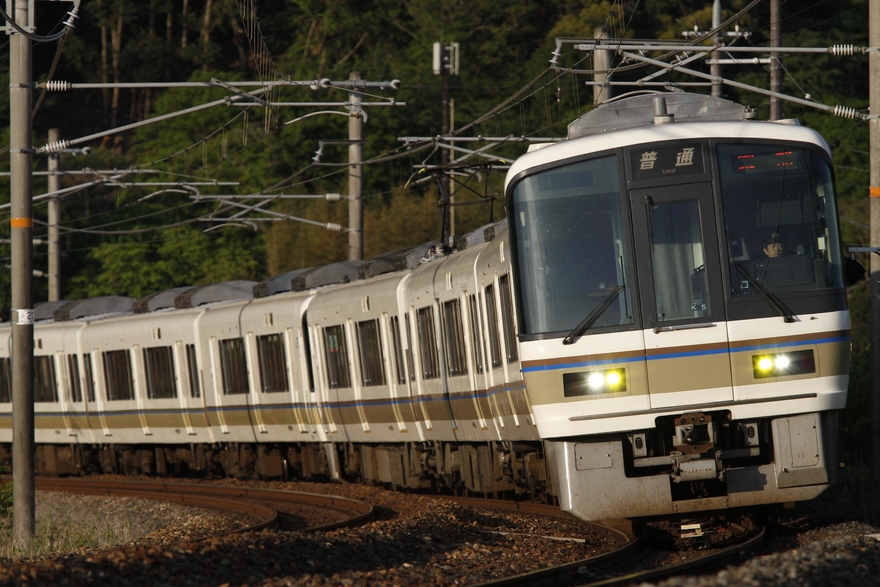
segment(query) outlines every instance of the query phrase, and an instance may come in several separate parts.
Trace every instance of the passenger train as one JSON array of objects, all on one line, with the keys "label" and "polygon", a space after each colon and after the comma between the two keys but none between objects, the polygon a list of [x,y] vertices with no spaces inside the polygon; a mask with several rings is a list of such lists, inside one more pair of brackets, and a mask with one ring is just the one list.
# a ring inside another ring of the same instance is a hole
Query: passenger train
[{"label": "passenger train", "polygon": [[[139,300],[117,297],[47,303],[35,307],[35,417],[38,471],[50,474],[103,472],[351,479],[415,490],[429,488],[557,501],[563,509],[584,520],[670,516],[813,499],[836,480],[839,411],[846,405],[850,348],[850,330],[830,152],[822,136],[794,121],[758,122],[755,110],[725,100],[693,94],[649,92],[611,101],[571,123],[566,140],[532,149],[512,164],[505,183],[507,219],[458,238],[453,248],[434,242],[367,260],[293,271],[261,283],[235,282],[170,290]],[[11,327],[0,324],[0,461],[9,462],[12,423],[9,379]]]}]

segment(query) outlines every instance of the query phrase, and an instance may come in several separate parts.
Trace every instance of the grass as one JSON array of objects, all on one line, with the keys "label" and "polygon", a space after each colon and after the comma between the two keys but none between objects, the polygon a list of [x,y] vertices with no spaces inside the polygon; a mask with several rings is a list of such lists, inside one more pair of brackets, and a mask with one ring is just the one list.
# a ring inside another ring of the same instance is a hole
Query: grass
[{"label": "grass", "polygon": [[36,559],[49,556],[57,557],[59,553],[83,553],[85,549],[102,549],[129,542],[144,534],[144,529],[134,527],[141,523],[125,516],[106,515],[94,500],[83,496],[75,496],[79,503],[58,496],[38,493],[36,501],[36,528],[35,539],[26,550],[18,550],[13,545],[12,512],[0,518],[0,558],[5,560]]}]

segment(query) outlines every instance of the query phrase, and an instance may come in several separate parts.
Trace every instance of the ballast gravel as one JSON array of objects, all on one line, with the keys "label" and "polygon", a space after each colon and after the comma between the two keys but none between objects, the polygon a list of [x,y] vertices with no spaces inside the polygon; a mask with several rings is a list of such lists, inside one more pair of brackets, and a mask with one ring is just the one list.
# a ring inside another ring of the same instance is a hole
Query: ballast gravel
[{"label": "ballast gravel", "polygon": [[[467,507],[425,496],[385,491],[379,488],[352,485],[299,483],[246,484],[276,489],[341,495],[374,504],[376,518],[358,527],[304,534],[283,529],[246,534],[193,539],[222,533],[246,523],[239,517],[162,502],[109,497],[88,497],[46,493],[39,499],[58,500],[69,510],[85,507],[95,515],[125,518],[141,529],[128,543],[112,548],[92,546],[72,551],[57,552],[42,560],[0,560],[0,585],[125,585],[308,586],[425,586],[469,585],[576,560],[613,549],[621,543],[616,533],[595,530],[569,517],[550,518]],[[748,586],[877,585],[880,574],[880,541],[869,536],[880,533],[880,529],[867,523],[834,520],[813,510],[799,508],[772,521],[771,534],[761,552],[714,575],[667,580],[660,586]]]}]

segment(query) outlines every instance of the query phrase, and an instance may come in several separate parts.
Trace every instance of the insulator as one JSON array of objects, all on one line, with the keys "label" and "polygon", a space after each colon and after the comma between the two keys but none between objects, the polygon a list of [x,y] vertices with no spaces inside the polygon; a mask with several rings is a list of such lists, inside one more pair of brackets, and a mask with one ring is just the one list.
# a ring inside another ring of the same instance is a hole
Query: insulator
[{"label": "insulator", "polygon": [[753,438],[755,437],[755,430],[754,426],[748,426],[747,432],[748,438],[752,439]]},{"label": "insulator", "polygon": [[643,448],[644,444],[642,437],[636,437],[635,440],[635,444],[636,448],[640,450]]},{"label": "insulator", "polygon": [[850,44],[844,45],[835,45],[829,48],[830,54],[837,56],[850,56],[855,53],[855,49],[854,45]]},{"label": "insulator", "polygon": [[50,80],[51,81],[45,82],[44,87],[49,91],[67,91],[71,89],[72,84],[66,81],[62,81]]},{"label": "insulator", "polygon": [[338,193],[326,193],[325,197],[327,201],[337,201],[341,200],[341,195]]},{"label": "insulator", "polygon": [[324,226],[327,230],[338,231],[342,231],[342,227],[340,224],[332,223],[328,223]]},{"label": "insulator", "polygon": [[845,118],[853,119],[858,117],[859,115],[855,108],[848,107],[836,105],[832,107],[830,111],[833,115]]},{"label": "insulator", "polygon": [[59,152],[66,148],[70,145],[70,141],[66,140],[58,140],[60,141],[51,142],[39,149],[39,153],[52,153]]}]

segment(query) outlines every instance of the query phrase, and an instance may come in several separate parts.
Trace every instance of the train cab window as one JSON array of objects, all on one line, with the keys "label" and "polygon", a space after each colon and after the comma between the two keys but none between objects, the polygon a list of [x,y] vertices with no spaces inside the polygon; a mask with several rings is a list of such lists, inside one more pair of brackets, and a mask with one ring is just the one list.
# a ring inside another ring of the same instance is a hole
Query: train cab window
[{"label": "train cab window", "polygon": [[384,362],[379,331],[379,324],[378,319],[358,322],[356,331],[363,386],[376,386],[385,385]]},{"label": "train cab window", "polygon": [[805,148],[769,144],[723,144],[717,146],[722,204],[727,235],[728,260],[732,294],[736,297],[768,291],[773,294],[843,287],[842,263],[831,168],[818,153]]},{"label": "train cab window", "polygon": [[285,345],[282,334],[276,333],[256,337],[262,388],[263,393],[285,392],[289,391]]},{"label": "train cab window", "polygon": [[193,398],[200,398],[200,391],[198,365],[195,344],[187,344],[185,347],[187,362],[188,379],[190,387],[190,396]]},{"label": "train cab window", "polygon": [[395,370],[398,384],[406,384],[406,375],[404,365],[403,351],[401,337],[399,321],[398,316],[391,316],[389,322],[394,356]]},{"label": "train cab window", "polygon": [[709,297],[699,203],[695,200],[677,202],[659,203],[648,205],[649,221],[649,233],[654,291],[658,323],[711,315],[712,311]]},{"label": "train cab window", "polygon": [[465,344],[460,300],[455,299],[443,303],[444,340],[446,356],[447,370],[449,376],[467,375],[467,366]]},{"label": "train cab window", "polygon": [[630,290],[632,254],[625,228],[628,224],[621,188],[621,172],[618,156],[604,156],[542,170],[525,177],[513,187],[510,214],[513,258],[518,269],[517,300],[522,311],[518,321],[519,335],[524,336],[553,334],[565,336],[595,310],[602,308],[584,335],[632,328],[633,318]]},{"label": "train cab window", "polygon": [[224,395],[248,394],[250,390],[248,378],[247,364],[243,337],[219,340],[220,362]]},{"label": "train cab window", "polygon": [[7,356],[0,359],[0,403],[11,403],[11,383],[10,360]]},{"label": "train cab window", "polygon": [[52,356],[34,356],[34,402],[55,403],[58,401],[56,382],[56,376],[54,360]]},{"label": "train cab window", "polygon": [[491,358],[491,363],[493,368],[501,367],[502,363],[500,352],[499,334],[498,325],[494,284],[490,284],[485,289],[485,299],[487,311],[487,322],[489,337],[489,346]]},{"label": "train cab window", "polygon": [[470,331],[475,373],[480,374],[484,373],[484,363],[482,339],[481,314],[479,310],[479,302],[476,294],[471,294],[468,298],[469,320]]},{"label": "train cab window", "polygon": [[147,395],[149,399],[172,399],[177,397],[176,375],[175,374],[172,347],[168,346],[163,347],[143,348],[143,355],[146,375]]},{"label": "train cab window", "polygon": [[509,274],[505,274],[499,277],[499,290],[501,305],[505,347],[507,362],[510,363],[518,360],[518,349],[514,324],[513,303]]},{"label": "train cab window", "polygon": [[328,387],[332,389],[351,387],[350,370],[344,330],[342,325],[327,327],[323,328],[325,357],[327,367]]},{"label": "train cab window", "polygon": [[87,401],[92,402],[96,401],[92,364],[92,359],[91,354],[87,353],[83,355],[83,367],[84,365],[83,382],[84,382]]},{"label": "train cab window", "polygon": [[82,402],[82,389],[78,359],[77,354],[68,354],[67,357],[68,375],[68,379],[70,394],[70,402]]},{"label": "train cab window", "polygon": [[107,401],[131,400],[135,398],[130,358],[130,354],[128,350],[117,350],[103,352],[103,360],[107,397]]},{"label": "train cab window", "polygon": [[417,310],[417,328],[423,380],[440,378],[438,350],[436,342],[436,333],[433,312],[433,307],[428,306]]}]

